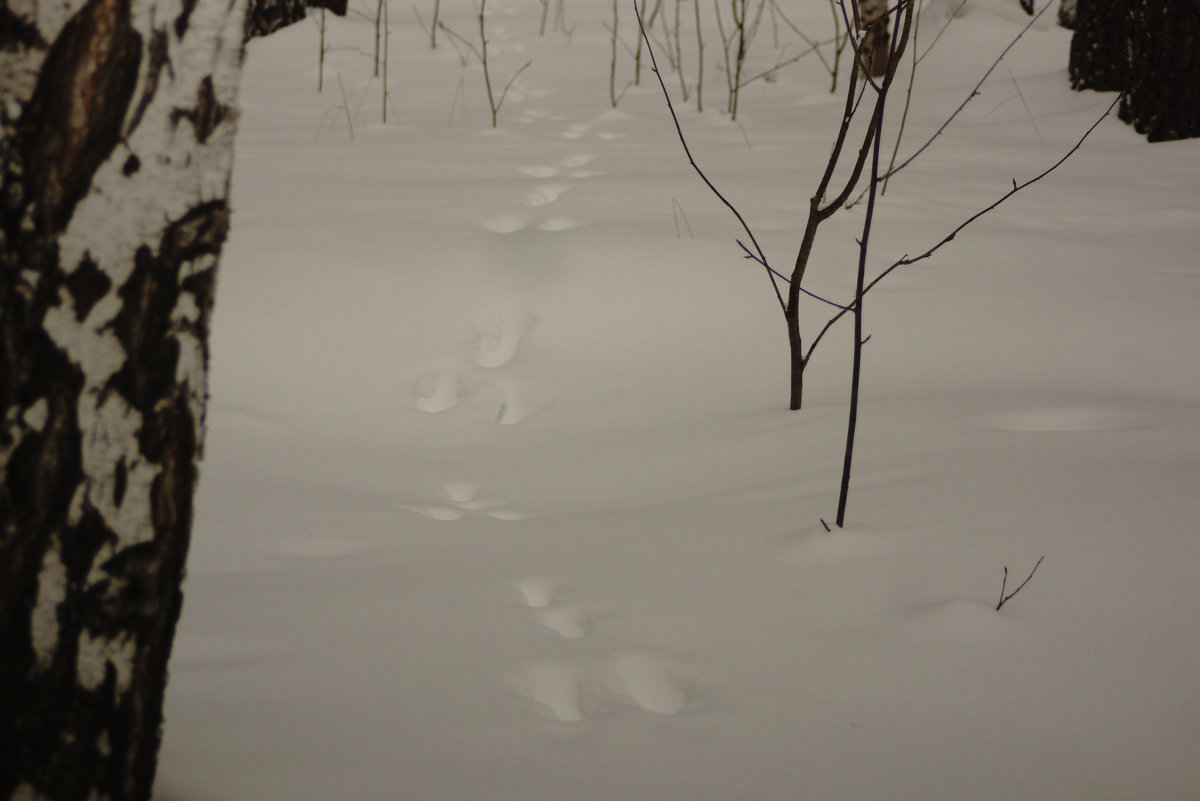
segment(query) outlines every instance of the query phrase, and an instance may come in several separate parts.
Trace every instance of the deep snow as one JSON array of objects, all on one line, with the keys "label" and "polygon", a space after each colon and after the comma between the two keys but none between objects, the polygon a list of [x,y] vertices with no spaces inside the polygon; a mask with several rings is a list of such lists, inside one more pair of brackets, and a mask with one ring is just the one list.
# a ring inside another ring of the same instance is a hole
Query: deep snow
[{"label": "deep snow", "polygon": [[[788,413],[785,327],[764,274],[740,257],[737,225],[688,167],[652,76],[608,106],[608,3],[565,0],[573,35],[537,35],[541,2],[491,0],[488,51],[500,82],[529,59],[491,131],[478,64],[462,64],[445,36],[433,52],[407,5],[392,7],[389,124],[379,123],[380,83],[371,79],[369,23],[331,18],[325,92],[316,94],[316,24],[302,24],[249,46],[234,185],[235,225],[223,262],[215,324],[209,429],[184,610],[171,672],[158,801],[410,800],[415,801],[869,801],[1190,801],[1200,796],[1200,376],[1195,351],[1200,339],[1200,141],[1151,145],[1110,117],[1067,164],[964,232],[935,259],[895,274],[868,296],[863,406],[848,529],[824,532],[835,510],[848,391],[848,324],[833,330],[808,371],[808,409]],[[1067,33],[1045,21],[1032,30],[944,136],[888,188],[871,241],[874,269],[927,247],[1009,187],[1054,163],[1112,100],[1066,86]],[[680,114],[697,159],[753,223],[776,264],[790,265],[841,107],[818,62],[808,59],[744,90],[738,124],[722,114],[715,30],[706,30],[706,112]],[[921,65],[902,155],[937,128],[1025,21],[1014,0],[971,0]],[[824,225],[808,287],[847,300],[862,206]],[[1036,577],[997,614],[1003,566],[1017,582],[1045,555]],[[817,1],[793,12],[812,35],[827,36],[830,10]],[[446,0],[442,18],[465,37],[473,33],[470,3]],[[944,22],[946,3],[926,3],[921,48]],[[750,60],[768,67],[776,53],[765,25]],[[338,75],[355,112],[354,138],[346,128]],[[808,337],[826,318],[816,302],[805,309]],[[631,9],[622,4],[620,30],[632,46]]]}]

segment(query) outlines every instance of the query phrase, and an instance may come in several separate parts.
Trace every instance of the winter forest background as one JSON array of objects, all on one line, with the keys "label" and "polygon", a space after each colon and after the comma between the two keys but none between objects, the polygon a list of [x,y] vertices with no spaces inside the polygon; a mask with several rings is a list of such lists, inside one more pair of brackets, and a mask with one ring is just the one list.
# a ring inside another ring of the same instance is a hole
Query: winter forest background
[{"label": "winter forest background", "polygon": [[[803,409],[789,411],[789,331],[780,306],[843,114],[854,55],[836,50],[841,13],[825,1],[746,3],[721,4],[663,1],[649,33],[655,57],[694,162],[747,223],[744,227],[690,166],[628,1],[493,0],[469,1],[351,2],[344,18],[310,8],[307,20],[249,42],[242,80],[231,207],[212,324],[207,435],[154,797],[160,801],[370,799],[429,801],[905,800],[1187,801],[1200,796],[1200,589],[1200,386],[1199,139],[1152,143],[1108,110],[1116,93],[1071,89],[1071,35],[1050,10],[1034,21],[1017,0],[922,0],[882,116],[882,167],[931,144],[869,203],[870,155],[861,181],[815,236],[797,316],[806,349]],[[837,526],[855,348],[852,313],[824,326],[853,302],[869,207],[866,281],[931,248],[1018,185],[1022,188],[922,261],[893,269],[863,297],[857,434],[844,528]],[[868,87],[831,187],[844,185],[875,101]]]}]

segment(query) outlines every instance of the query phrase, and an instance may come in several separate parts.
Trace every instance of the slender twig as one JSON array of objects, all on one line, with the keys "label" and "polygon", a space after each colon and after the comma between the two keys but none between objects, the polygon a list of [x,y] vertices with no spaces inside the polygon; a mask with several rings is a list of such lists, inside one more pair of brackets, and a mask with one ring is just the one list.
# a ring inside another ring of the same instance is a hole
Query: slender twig
[{"label": "slender twig", "polygon": [[482,61],[482,55],[473,43],[452,29],[443,22],[440,22],[438,27],[454,39],[460,42],[467,47],[470,52]]},{"label": "slender twig", "polygon": [[966,4],[967,0],[961,0],[958,6],[947,16],[946,21],[922,54],[916,59],[917,63],[923,60],[933,48],[946,30],[958,15],[958,14]]},{"label": "slender twig", "polygon": [[[908,82],[904,107],[897,135],[886,172],[889,176],[894,166],[905,130],[907,118],[910,108],[918,63],[916,56],[919,34],[920,16],[922,0],[918,0],[917,7],[915,14],[913,36],[913,60]],[[885,176],[881,190],[881,196],[886,194],[889,178]]]},{"label": "slender twig", "polygon": [[529,60],[512,75],[504,87],[501,93],[495,108],[496,113],[498,114],[502,106],[510,88],[520,75],[531,66],[533,60]]},{"label": "slender twig", "polygon": [[1028,576],[1012,593],[1005,594],[1007,584],[1008,572],[1007,566],[1004,567],[1004,577],[1002,583],[1002,587],[999,601],[995,608],[998,612],[1007,601],[1011,599],[1025,587],[1033,577],[1046,556],[1041,556]]},{"label": "slender twig", "polygon": [[1040,144],[1045,144],[1045,140],[1040,131],[1035,119],[1017,80],[1011,69],[1005,64],[1005,69],[1008,74],[1023,108],[1036,134]]},{"label": "slender twig", "polygon": [[[836,520],[836,526],[843,529],[845,522],[856,434],[861,385],[863,334],[863,303],[869,240],[872,231],[877,192],[886,99],[896,70],[896,64],[906,44],[912,17],[912,4],[910,0],[907,14],[896,17],[893,27],[892,46],[888,55],[889,61],[875,111],[876,122],[873,136],[868,201],[860,238],[854,302],[849,310],[854,314],[854,334],[851,384],[845,449]],[[905,26],[904,35],[898,39],[899,27],[903,18]]]},{"label": "slender twig", "polygon": [[952,114],[948,117],[932,136],[911,155],[907,159],[883,176],[889,178],[905,168],[921,155],[948,127],[972,99],[980,94],[980,88],[1009,52],[1023,37],[1028,30],[1034,25],[1049,8],[1052,3],[1048,2],[1042,8],[1009,43],[983,75],[968,95]]},{"label": "slender twig", "polygon": [[697,70],[696,93],[697,113],[703,113],[703,83],[704,43],[702,31],[699,0],[694,0],[694,10],[696,25],[697,42],[698,46],[697,53]]},{"label": "slender twig", "polygon": [[819,46],[832,42],[834,40],[825,40],[825,41],[812,45],[808,49],[793,57],[778,63],[774,66],[740,82],[739,88],[743,88],[758,80],[768,77],[783,68],[797,62],[815,52],[820,54]]},{"label": "slender twig", "polygon": [[[996,208],[1020,191],[1046,177],[1069,159],[1083,144],[1090,135],[1124,98],[1122,93],[1110,105],[1105,111],[1083,134],[1073,147],[1049,167],[1031,179],[1019,184],[1014,179],[1013,187],[988,206],[969,217],[934,245],[916,257],[906,256],[890,265],[864,287],[864,295],[891,273],[900,267],[910,265],[929,258],[942,247],[955,239],[958,234],[978,219]],[[810,344],[805,360],[809,358],[826,333],[846,312],[841,312],[830,319]]]},{"label": "slender twig", "polygon": [[681,231],[679,225],[679,218],[682,217],[691,239],[694,239],[694,233],[682,206],[676,198],[672,197],[672,210],[677,236],[677,238],[681,238]]},{"label": "slender twig", "polygon": [[633,2],[634,8],[638,21],[640,31],[651,59],[652,71],[656,77],[662,91],[679,139],[690,164],[705,184],[724,205],[730,210],[750,239],[759,263],[765,266],[780,307],[786,313],[787,306],[775,277],[777,273],[770,267],[766,256],[752,230],[738,210],[713,183],[699,166],[692,154],[671,100],[669,91],[666,86],[657,63],[654,49],[647,32],[637,0]]},{"label": "slender twig", "polygon": [[[803,32],[798,26],[793,23],[779,7],[776,0],[769,0],[771,10],[773,15],[777,14],[791,30],[795,33],[807,44],[815,48],[824,44],[832,43],[836,44],[840,37],[836,31],[834,37],[819,43],[814,41]],[[819,59],[831,75],[833,74],[833,67],[827,61],[823,53],[822,54],[818,48],[817,53]]]}]

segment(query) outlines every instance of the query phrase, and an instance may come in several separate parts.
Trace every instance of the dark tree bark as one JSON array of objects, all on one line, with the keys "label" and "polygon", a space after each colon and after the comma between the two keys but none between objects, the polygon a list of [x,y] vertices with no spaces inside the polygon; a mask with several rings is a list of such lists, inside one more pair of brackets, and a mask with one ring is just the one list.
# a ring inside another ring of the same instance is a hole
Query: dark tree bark
[{"label": "dark tree bark", "polygon": [[307,8],[324,8],[340,16],[346,15],[348,0],[249,0],[246,16],[244,40],[268,35],[282,28],[305,19]]},{"label": "dark tree bark", "polygon": [[217,261],[229,224],[228,194],[243,27],[243,6],[223,0],[90,0],[3,7],[0,29],[0,760],[0,799],[7,801],[142,801],[150,797],[160,737],[167,664],[178,614],[206,402],[208,335]]},{"label": "dark tree bark", "polygon": [[1076,24],[1077,0],[1062,0],[1059,8],[1057,17],[1059,25],[1067,29],[1073,30]]},{"label": "dark tree bark", "polygon": [[[1127,46],[1129,34],[1129,12],[1133,0],[1077,0],[1074,32],[1070,48],[1069,72],[1072,88],[1077,90],[1122,91],[1127,85],[1129,74],[1129,63]],[[1195,0],[1182,0],[1189,3]]]},{"label": "dark tree bark", "polygon": [[1120,110],[1120,117],[1153,142],[1200,137],[1200,0],[1132,0],[1128,26],[1128,44],[1129,62],[1126,91]]}]

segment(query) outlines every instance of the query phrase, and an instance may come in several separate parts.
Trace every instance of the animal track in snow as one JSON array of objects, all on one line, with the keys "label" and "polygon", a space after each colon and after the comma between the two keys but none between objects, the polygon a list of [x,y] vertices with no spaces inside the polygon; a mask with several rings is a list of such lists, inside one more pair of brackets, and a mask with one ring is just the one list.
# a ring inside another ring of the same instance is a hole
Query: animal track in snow
[{"label": "animal track in snow", "polygon": [[540,179],[550,178],[560,174],[559,168],[549,165],[530,165],[515,168],[517,171],[529,177]]},{"label": "animal track in snow", "polygon": [[507,234],[516,232],[524,229],[528,223],[528,219],[522,216],[508,215],[489,218],[481,223],[486,230],[499,234]]},{"label": "animal track in snow", "polygon": [[556,201],[564,193],[570,188],[570,184],[555,183],[550,184],[544,184],[525,194],[525,204],[532,207],[539,207],[548,205]]},{"label": "animal track in snow", "polygon": [[566,139],[573,140],[582,138],[592,127],[590,124],[570,124],[560,135]]},{"label": "animal track in snow", "polygon": [[596,669],[555,662],[530,662],[510,674],[507,683],[516,694],[533,702],[539,713],[561,722],[580,722],[606,714],[623,703],[660,715],[677,715],[687,707],[687,695],[669,667],[660,659],[641,653],[626,653],[612,657]]},{"label": "animal track in snow", "polygon": [[460,404],[465,396],[464,388],[458,375],[450,370],[442,370],[429,373],[420,380],[416,392],[416,407],[422,411],[432,413],[443,412]]},{"label": "animal track in snow", "polygon": [[580,722],[604,713],[609,705],[602,688],[580,668],[555,662],[532,662],[513,672],[509,677],[508,683],[516,694],[533,702],[540,713],[561,722]]},{"label": "animal track in snow", "polygon": [[441,485],[440,499],[445,502],[431,505],[408,505],[401,507],[435,520],[444,521],[457,521],[469,516],[484,516],[501,520],[522,520],[536,517],[537,513],[527,512],[506,508],[508,503],[505,499],[484,496],[480,496],[480,487],[472,482],[448,482]]},{"label": "animal track in snow", "polygon": [[641,708],[658,714],[673,715],[683,710],[687,703],[687,696],[671,668],[661,659],[642,653],[624,653],[611,658],[606,665],[605,681],[613,694],[625,697]]},{"label": "animal track in snow", "polygon": [[533,327],[534,321],[532,316],[524,314],[511,306],[497,312],[477,318],[476,325],[481,337],[476,348],[475,360],[480,367],[497,368],[506,365],[515,356],[518,344],[525,334]]},{"label": "animal track in snow", "polygon": [[538,230],[550,232],[563,231],[583,225],[580,221],[569,218],[547,218],[537,225]]},{"label": "animal track in snow", "polygon": [[513,583],[531,609],[534,620],[568,640],[582,638],[588,631],[590,624],[589,616],[579,604],[562,604],[562,594],[559,584],[552,579],[542,578],[527,578]]},{"label": "animal track in snow", "polygon": [[552,605],[558,593],[558,583],[552,579],[537,577],[532,577],[515,581],[514,585],[528,606],[537,609],[543,609]]},{"label": "animal track in snow", "polygon": [[589,626],[589,621],[582,608],[576,605],[564,605],[551,608],[539,609],[534,612],[534,617],[537,622],[561,636],[568,639],[580,639],[587,633]]},{"label": "animal track in snow", "polygon": [[561,162],[562,166],[568,168],[576,168],[584,166],[595,160],[596,156],[592,154],[576,154],[565,158]]},{"label": "animal track in snow", "polygon": [[485,389],[472,398],[470,405],[474,413],[480,417],[502,425],[516,425],[529,416],[541,410],[541,406],[529,400],[521,388],[519,383],[513,380],[503,380]]}]

